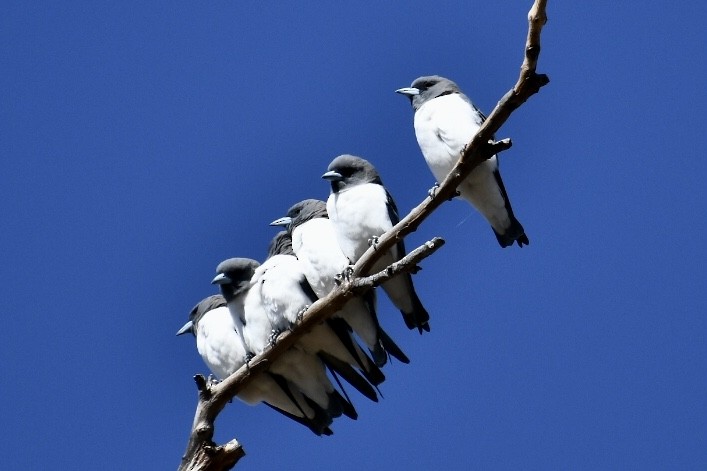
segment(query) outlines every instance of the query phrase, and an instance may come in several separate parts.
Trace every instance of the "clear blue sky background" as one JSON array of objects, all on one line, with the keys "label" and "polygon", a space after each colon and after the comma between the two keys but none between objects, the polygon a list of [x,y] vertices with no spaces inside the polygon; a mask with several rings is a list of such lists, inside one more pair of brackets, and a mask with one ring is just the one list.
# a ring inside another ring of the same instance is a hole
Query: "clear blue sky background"
[{"label": "clear blue sky background", "polygon": [[[452,77],[486,113],[517,80],[527,28],[528,2],[348,2],[344,4],[284,4],[272,2],[5,2],[0,20],[0,193],[3,319],[0,453],[3,469],[175,469],[184,450],[197,398],[191,375],[206,372],[192,338],[174,337],[194,303],[215,291],[209,282],[219,261],[233,255],[263,259],[273,229],[267,225],[300,198],[328,196],[328,185],[319,178],[335,155],[352,152],[373,161],[403,212],[420,202],[433,182],[414,139],[410,104],[392,92],[424,74]],[[501,157],[504,178],[516,212],[531,240],[530,247],[501,250],[486,223],[463,202],[448,203],[407,240],[410,247],[438,234],[448,241],[415,278],[418,291],[432,316],[432,332],[422,337],[404,328],[397,312],[382,301],[381,320],[413,360],[410,365],[389,364],[380,404],[356,398],[360,419],[336,421],[334,437],[320,438],[264,408],[233,402],[217,422],[217,440],[240,439],[248,452],[241,469],[707,469],[706,231],[705,2],[550,2],[539,67],[552,82],[511,117],[497,137],[512,137],[515,146]]]}]

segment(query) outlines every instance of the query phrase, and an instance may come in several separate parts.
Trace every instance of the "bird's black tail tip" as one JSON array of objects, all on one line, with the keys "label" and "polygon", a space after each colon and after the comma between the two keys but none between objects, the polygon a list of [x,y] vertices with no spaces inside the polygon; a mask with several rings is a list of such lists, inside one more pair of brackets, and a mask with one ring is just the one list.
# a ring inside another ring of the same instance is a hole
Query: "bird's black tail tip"
[{"label": "bird's black tail tip", "polygon": [[516,240],[517,245],[522,248],[524,244],[525,245],[529,245],[529,243],[530,243],[528,238],[525,234],[521,234],[523,235],[517,239]]},{"label": "bird's black tail tip", "polygon": [[528,238],[524,231],[523,226],[513,217],[511,224],[502,235],[494,229],[494,233],[500,246],[504,248],[511,246],[515,243],[521,248],[525,245],[529,245],[530,243]]},{"label": "bird's black tail tip", "polygon": [[409,364],[410,360],[400,348],[386,332],[382,328],[379,331],[380,342],[385,352],[405,364]]},{"label": "bird's black tail tip", "polygon": [[425,322],[421,322],[411,323],[408,327],[410,330],[417,329],[420,335],[422,335],[424,331],[425,332],[430,332],[430,326],[429,324],[426,320]]},{"label": "bird's black tail tip", "polygon": [[431,329],[429,323],[427,323],[427,322],[423,324],[418,326],[418,330],[421,335],[424,332],[430,332]]},{"label": "bird's black tail tip", "polygon": [[420,334],[424,332],[430,332],[429,317],[420,319],[414,316],[406,316],[404,313],[404,319],[407,327],[411,330],[417,329]]}]

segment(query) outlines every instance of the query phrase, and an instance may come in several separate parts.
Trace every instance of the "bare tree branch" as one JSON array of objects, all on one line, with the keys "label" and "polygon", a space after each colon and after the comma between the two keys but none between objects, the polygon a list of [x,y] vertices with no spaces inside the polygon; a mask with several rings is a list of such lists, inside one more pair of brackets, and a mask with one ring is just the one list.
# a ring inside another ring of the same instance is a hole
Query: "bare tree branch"
[{"label": "bare tree branch", "polygon": [[433,253],[446,242],[441,238],[437,237],[427,242],[409,253],[399,261],[393,263],[378,273],[365,277],[357,277],[352,280],[350,288],[344,288],[350,290],[355,294],[359,294],[371,288],[376,287],[393,277],[404,272],[414,272],[418,270],[417,263]]},{"label": "bare tree branch", "polygon": [[394,227],[379,238],[376,246],[368,249],[351,270],[353,275],[325,297],[314,303],[305,313],[301,322],[295,330],[281,334],[274,346],[253,358],[251,362],[218,384],[212,384],[200,375],[195,376],[199,398],[187,449],[180,465],[179,470],[229,470],[246,453],[235,439],[222,446],[213,443],[214,423],[217,416],[229,401],[256,375],[266,370],[273,361],[313,327],[338,311],[351,298],[405,271],[414,271],[420,261],[430,255],[445,243],[441,238],[436,238],[415,249],[404,258],[378,273],[366,277],[374,263],[397,242],[415,230],[440,205],[454,196],[461,181],[482,162],[511,146],[510,139],[495,141],[493,137],[515,109],[550,81],[546,75],[535,73],[540,50],[540,33],[546,21],[546,0],[535,0],[528,14],[529,28],[526,42],[524,59],[518,81],[514,87],[503,96],[461,155],[459,161],[432,196],[424,200]]}]

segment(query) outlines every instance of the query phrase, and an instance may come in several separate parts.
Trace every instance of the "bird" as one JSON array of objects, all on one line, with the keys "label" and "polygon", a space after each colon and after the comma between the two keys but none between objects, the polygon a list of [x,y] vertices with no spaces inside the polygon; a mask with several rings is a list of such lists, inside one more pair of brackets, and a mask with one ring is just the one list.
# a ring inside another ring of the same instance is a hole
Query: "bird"
[{"label": "bird", "polygon": [[[260,297],[249,294],[245,304],[246,316],[250,308],[256,310],[264,305],[268,313],[278,324],[278,330],[295,327],[306,308],[317,300],[318,296],[309,283],[303,269],[303,264],[295,255],[290,234],[286,231],[280,231],[271,241],[267,259],[256,271],[252,281],[254,290],[259,290]],[[363,394],[373,401],[378,401],[374,391],[353,368],[358,368],[365,379],[373,385],[378,386],[384,381],[385,377],[380,369],[361,349],[352,337],[350,328],[346,322],[341,319],[330,318],[312,328],[310,332],[301,337],[299,343],[305,352],[318,355],[333,372],[340,375]],[[249,303],[252,298],[255,303],[252,307]]]},{"label": "bird", "polygon": [[[261,288],[263,271],[256,273],[261,267],[257,261],[246,258],[232,258],[223,261],[217,267],[217,274],[211,283],[218,284],[225,299],[235,325],[248,353],[248,357],[259,354],[274,343],[277,333],[285,328],[285,322],[277,316],[277,304],[265,304],[270,301],[262,296]],[[355,420],[358,415],[352,404],[335,389],[326,375],[325,366],[320,358],[303,350],[300,345],[295,345],[281,354],[271,365],[269,371],[281,376],[290,382],[300,391],[333,418],[344,415]]]},{"label": "bird", "polygon": [[[246,348],[237,332],[225,299],[220,295],[213,295],[205,298],[195,305],[189,314],[189,320],[176,334],[180,335],[191,333],[196,339],[197,350],[210,371],[219,379],[223,379],[232,374],[245,364]],[[262,402],[271,408],[299,423],[306,426],[317,435],[329,435],[333,433],[330,427],[332,420],[331,416],[282,377],[269,372],[258,373],[236,396],[245,403],[252,405]]]},{"label": "bird", "polygon": [[[395,92],[409,97],[414,111],[414,128],[417,141],[427,164],[438,182],[442,182],[458,161],[464,148],[473,138],[486,118],[483,114],[460,89],[456,83],[444,77],[435,75],[420,77],[414,80],[410,87],[400,88]],[[499,169],[498,156],[494,155],[480,164],[464,179],[457,189],[461,197],[467,201],[488,220],[500,245],[503,249],[516,243],[520,248],[530,243],[522,225],[515,217]]]},{"label": "bird", "polygon": [[[334,227],[327,214],[325,201],[314,199],[305,199],[291,206],[285,216],[270,222],[275,226],[284,226],[290,236],[292,249],[299,261],[308,283],[319,298],[326,296],[335,288],[340,276],[350,263],[339,247]],[[380,326],[375,308],[375,290],[371,289],[361,297],[355,297],[348,301],[334,317],[343,319],[363,341],[368,347],[374,360],[378,366],[386,365],[388,353],[403,363],[409,363],[409,359]]]},{"label": "bird", "polygon": [[[391,195],[383,185],[380,175],[370,162],[360,157],[344,154],[333,159],[322,177],[330,182],[331,190],[326,206],[328,215],[333,224],[339,246],[351,264],[355,264],[368,248],[370,240],[374,245],[378,237],[394,226],[399,220],[397,208]],[[410,329],[417,328],[420,333],[430,330],[428,313],[422,304],[414,288],[411,275],[407,273],[403,273],[383,283],[382,287],[395,306],[400,310],[406,325]],[[405,256],[405,247],[402,239],[375,263],[371,271],[379,271]]]}]

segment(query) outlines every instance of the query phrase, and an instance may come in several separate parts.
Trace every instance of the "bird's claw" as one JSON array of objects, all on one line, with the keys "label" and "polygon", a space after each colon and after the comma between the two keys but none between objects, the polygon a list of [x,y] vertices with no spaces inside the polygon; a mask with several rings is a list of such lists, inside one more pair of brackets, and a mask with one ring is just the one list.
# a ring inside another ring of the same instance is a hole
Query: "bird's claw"
[{"label": "bird's claw", "polygon": [[247,352],[244,356],[244,363],[248,372],[250,372],[250,362],[255,356],[255,354],[251,352]]},{"label": "bird's claw", "polygon": [[342,273],[336,275],[335,280],[335,281],[337,285],[341,285],[344,281],[350,281],[350,280],[354,273],[353,265],[348,265],[342,272]]},{"label": "bird's claw", "polygon": [[296,320],[298,324],[301,322],[304,315],[307,310],[310,306],[308,305],[306,305],[298,312],[296,316]]},{"label": "bird's claw", "polygon": [[207,383],[209,387],[211,387],[216,385],[221,381],[213,375],[211,374],[209,374],[207,378]]},{"label": "bird's claw", "polygon": [[[435,182],[433,187],[428,190],[428,195],[430,198],[434,198],[438,189],[440,188],[440,184],[437,182]],[[457,189],[451,197],[450,197],[448,201],[450,201],[457,197],[459,197],[461,194]]]},{"label": "bird's claw", "polygon": [[379,241],[379,237],[377,236],[372,236],[368,241],[369,246],[372,246],[376,251]]},{"label": "bird's claw", "polygon": [[273,329],[270,334],[268,338],[268,343],[271,348],[275,346],[278,337],[282,332],[283,331],[277,329]]},{"label": "bird's claw", "polygon": [[436,180],[433,186],[433,187],[428,190],[428,196],[433,199],[440,185]]}]

